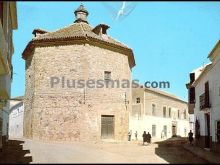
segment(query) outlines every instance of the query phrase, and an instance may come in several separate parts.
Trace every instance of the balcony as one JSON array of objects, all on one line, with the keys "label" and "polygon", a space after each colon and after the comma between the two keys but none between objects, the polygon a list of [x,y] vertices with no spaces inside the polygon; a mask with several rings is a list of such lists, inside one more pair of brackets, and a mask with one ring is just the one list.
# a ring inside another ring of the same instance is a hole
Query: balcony
[{"label": "balcony", "polygon": [[209,100],[209,95],[205,93],[204,92],[201,96],[200,94],[200,110],[204,110],[210,108],[211,106]]}]

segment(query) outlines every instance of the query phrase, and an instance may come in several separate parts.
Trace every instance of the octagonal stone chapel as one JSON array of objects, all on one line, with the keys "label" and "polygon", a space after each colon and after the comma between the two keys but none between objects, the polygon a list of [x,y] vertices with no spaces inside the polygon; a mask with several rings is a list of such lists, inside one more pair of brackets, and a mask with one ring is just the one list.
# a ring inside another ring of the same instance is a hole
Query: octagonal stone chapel
[{"label": "octagonal stone chapel", "polygon": [[131,111],[131,104],[127,103],[131,100],[131,88],[88,88],[87,86],[81,87],[69,87],[72,80],[87,80],[91,79],[108,81],[109,79],[118,80],[126,79],[132,81],[131,71],[135,64],[134,56],[132,49],[110,37],[107,33],[109,26],[104,24],[100,24],[93,28],[87,21],[89,13],[82,4],[74,12],[76,18],[74,22],[68,26],[53,32],[49,32],[41,29],[35,29],[33,32],[34,37],[27,45],[21,57],[25,60],[26,81],[25,90],[25,98],[24,102],[25,106],[24,117],[24,137],[31,139],[36,139],[48,141],[89,141],[105,139],[112,139],[122,141],[127,140],[129,128],[129,111]]}]

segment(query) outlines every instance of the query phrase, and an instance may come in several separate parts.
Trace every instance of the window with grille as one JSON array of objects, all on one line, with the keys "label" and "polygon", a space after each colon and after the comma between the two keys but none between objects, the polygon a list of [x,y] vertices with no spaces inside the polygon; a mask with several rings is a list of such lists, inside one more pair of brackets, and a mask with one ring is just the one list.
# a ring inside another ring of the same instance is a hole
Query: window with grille
[{"label": "window with grille", "polygon": [[171,108],[169,108],[169,116],[171,119]]},{"label": "window with grille", "polygon": [[152,125],[152,136],[155,137],[156,135],[156,125]]},{"label": "window with grille", "polygon": [[136,98],[136,103],[140,103],[140,98],[138,98],[140,97]]},{"label": "window with grille", "polygon": [[163,117],[166,117],[166,107],[163,107]]},{"label": "window with grille", "polygon": [[187,113],[186,115],[186,110],[184,110],[184,119],[186,119],[187,115],[186,117]]},{"label": "window with grille", "polygon": [[163,129],[164,133],[164,136],[167,137],[167,125],[164,125]]},{"label": "window with grille", "polygon": [[111,72],[109,71],[105,71],[104,74],[104,80],[108,81],[109,80],[111,79]]},{"label": "window with grille", "polygon": [[156,105],[154,104],[152,104],[152,115],[155,115],[156,111]]}]

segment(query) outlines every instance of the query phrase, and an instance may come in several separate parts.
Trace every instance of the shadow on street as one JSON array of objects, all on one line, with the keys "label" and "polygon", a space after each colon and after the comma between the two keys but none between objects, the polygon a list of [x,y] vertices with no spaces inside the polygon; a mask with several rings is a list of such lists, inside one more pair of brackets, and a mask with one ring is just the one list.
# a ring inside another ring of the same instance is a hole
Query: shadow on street
[{"label": "shadow on street", "polygon": [[187,139],[185,138],[170,138],[164,141],[158,142],[155,143],[159,145],[157,146],[159,147],[155,148],[155,154],[162,158],[168,162],[172,164],[183,164],[181,163],[188,164],[206,164],[208,163],[206,160],[202,159],[195,155],[185,150],[183,147],[184,144],[187,143]]},{"label": "shadow on street", "polygon": [[23,141],[13,140],[9,140],[4,146],[2,152],[0,154],[0,163],[3,164],[3,163],[7,164],[11,163],[16,164],[14,163],[30,164],[28,163],[32,162],[32,156],[25,156],[26,154],[30,154],[30,150],[23,150],[23,146],[21,145],[25,142]]}]

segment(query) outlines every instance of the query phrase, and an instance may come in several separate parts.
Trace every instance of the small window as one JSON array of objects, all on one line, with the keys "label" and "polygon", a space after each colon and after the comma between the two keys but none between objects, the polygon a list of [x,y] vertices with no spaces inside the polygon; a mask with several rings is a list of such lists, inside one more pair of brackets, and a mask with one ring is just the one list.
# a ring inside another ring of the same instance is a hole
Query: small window
[{"label": "small window", "polygon": [[180,110],[178,110],[178,118],[180,118]]},{"label": "small window", "polygon": [[171,108],[169,108],[169,116],[171,119]]},{"label": "small window", "polygon": [[166,107],[163,107],[163,117],[166,117]]},{"label": "small window", "polygon": [[186,119],[187,115],[186,117],[187,113],[186,115],[186,110],[184,110],[184,119]]},{"label": "small window", "polygon": [[152,104],[152,115],[155,115],[156,111],[155,113],[156,109],[156,105],[154,104]]},{"label": "small window", "polygon": [[105,71],[104,74],[104,80],[110,80],[111,78],[111,72],[109,71]]},{"label": "small window", "polygon": [[140,103],[140,98],[136,98],[136,103]]}]

